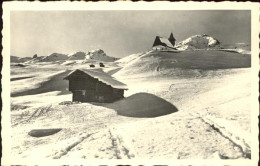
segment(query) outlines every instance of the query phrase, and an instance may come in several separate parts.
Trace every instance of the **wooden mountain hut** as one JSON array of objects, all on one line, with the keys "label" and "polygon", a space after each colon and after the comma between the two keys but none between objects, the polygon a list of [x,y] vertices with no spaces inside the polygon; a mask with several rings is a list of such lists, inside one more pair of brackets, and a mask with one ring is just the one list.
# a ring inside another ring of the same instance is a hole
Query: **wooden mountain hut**
[{"label": "wooden mountain hut", "polygon": [[71,91],[73,95],[72,100],[72,101],[87,102],[104,102],[106,103],[113,102],[119,99],[124,98],[124,90],[127,90],[127,86],[123,83],[118,81],[114,78],[108,74],[106,73],[101,69],[95,69],[81,70],[77,69],[68,74],[64,79],[69,81],[69,91]]}]

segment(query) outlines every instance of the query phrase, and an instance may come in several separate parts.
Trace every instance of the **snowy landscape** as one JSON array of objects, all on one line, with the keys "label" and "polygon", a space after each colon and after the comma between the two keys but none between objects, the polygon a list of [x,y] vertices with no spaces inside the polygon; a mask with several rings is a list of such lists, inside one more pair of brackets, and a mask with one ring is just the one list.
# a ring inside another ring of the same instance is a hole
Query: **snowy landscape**
[{"label": "snowy landscape", "polygon": [[[17,159],[83,159],[251,159],[251,107],[250,103],[251,93],[251,46],[245,43],[222,44],[217,38],[205,35],[194,35],[175,44],[174,48],[153,49],[119,58],[108,55],[102,47],[87,51],[81,50],[74,53],[53,53],[47,56],[18,57],[20,55],[11,55],[11,96],[12,156]],[[102,103],[92,102],[88,103],[72,102],[72,93],[68,90],[69,84],[64,78],[75,69],[101,69],[116,79],[126,84],[128,88],[125,92],[123,99],[110,103]],[[53,132],[45,137],[43,133],[49,131]]]}]

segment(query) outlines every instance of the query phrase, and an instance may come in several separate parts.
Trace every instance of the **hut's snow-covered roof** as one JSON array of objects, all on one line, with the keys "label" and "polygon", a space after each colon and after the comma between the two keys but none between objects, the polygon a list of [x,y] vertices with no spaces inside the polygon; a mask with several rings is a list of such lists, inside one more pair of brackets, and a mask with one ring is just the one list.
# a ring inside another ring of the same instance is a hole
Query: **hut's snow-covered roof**
[{"label": "hut's snow-covered roof", "polygon": [[127,90],[128,89],[126,84],[123,83],[117,80],[110,75],[106,73],[101,69],[78,69],[76,70],[75,70],[68,74],[64,79],[68,79],[68,77],[72,75],[77,71],[81,71],[90,76],[97,79],[102,82],[108,85],[109,85],[114,88],[119,89],[123,89]]}]

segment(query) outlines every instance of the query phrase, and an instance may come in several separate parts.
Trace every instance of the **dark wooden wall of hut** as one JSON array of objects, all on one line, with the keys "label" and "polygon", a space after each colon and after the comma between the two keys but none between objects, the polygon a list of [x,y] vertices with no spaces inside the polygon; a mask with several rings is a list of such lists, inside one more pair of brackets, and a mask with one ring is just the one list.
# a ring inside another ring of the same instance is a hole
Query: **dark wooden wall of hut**
[{"label": "dark wooden wall of hut", "polygon": [[72,75],[68,78],[69,80],[69,91],[72,91],[73,95],[73,101],[88,102],[112,102],[119,99],[124,97],[124,90],[122,89],[117,89],[110,86],[80,71],[78,71]]}]

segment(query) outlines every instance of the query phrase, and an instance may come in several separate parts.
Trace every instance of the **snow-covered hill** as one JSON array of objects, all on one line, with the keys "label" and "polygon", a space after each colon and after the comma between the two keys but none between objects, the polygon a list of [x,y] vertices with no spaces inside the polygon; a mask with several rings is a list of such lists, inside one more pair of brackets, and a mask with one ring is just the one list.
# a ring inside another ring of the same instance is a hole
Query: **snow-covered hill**
[{"label": "snow-covered hill", "polygon": [[251,48],[250,49],[251,45],[250,44],[242,43],[227,44],[221,43],[220,46],[221,44],[221,48],[226,49],[239,49],[250,50]]},{"label": "snow-covered hill", "polygon": [[22,57],[12,56],[11,54],[11,60],[10,58],[12,64],[13,63],[22,63],[28,61],[32,59],[31,57]]},{"label": "snow-covered hill", "polygon": [[132,54],[123,58],[120,59],[116,61],[116,63],[121,64],[126,64],[132,61],[145,54],[146,53],[142,52],[140,53]]},{"label": "snow-covered hill", "polygon": [[86,58],[86,53],[84,52],[78,51],[80,52],[73,53],[68,55],[69,59],[68,57],[68,60],[82,60]]},{"label": "snow-covered hill", "polygon": [[[250,67],[251,59],[250,55],[245,56],[236,52],[230,52],[215,50],[199,50],[195,51],[185,51],[177,53],[170,52],[152,51],[146,53],[141,55],[131,55],[122,59],[116,62],[122,62],[117,64],[124,67],[113,76],[118,77],[137,77],[160,76],[170,76],[179,78],[194,77],[199,77],[203,76],[207,70],[221,69],[238,68],[245,68]],[[205,72],[201,72],[201,70],[205,71]]]},{"label": "snow-covered hill", "polygon": [[221,43],[220,45],[221,49],[232,50],[233,50],[239,53],[244,54],[251,54],[251,46],[250,44],[242,43],[229,44],[225,44]]},{"label": "snow-covered hill", "polygon": [[68,59],[68,55],[59,53],[53,53],[49,55],[41,60],[43,62],[51,62],[63,60],[67,60]]},{"label": "snow-covered hill", "polygon": [[216,39],[215,38],[204,34],[205,35],[195,35],[188,38],[178,43],[175,47],[179,50],[187,50],[200,49],[215,48],[219,48],[220,42]]},{"label": "snow-covered hill", "polygon": [[29,60],[24,63],[31,64],[35,63],[40,62],[45,58],[47,57],[45,56],[38,56],[40,57],[36,57]]}]

